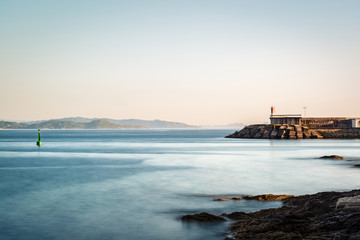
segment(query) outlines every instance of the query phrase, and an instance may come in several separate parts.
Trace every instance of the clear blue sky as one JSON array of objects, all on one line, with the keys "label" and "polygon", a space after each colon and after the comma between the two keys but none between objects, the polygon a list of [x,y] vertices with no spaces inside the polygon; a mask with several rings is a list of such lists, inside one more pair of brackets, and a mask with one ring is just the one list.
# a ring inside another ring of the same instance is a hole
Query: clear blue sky
[{"label": "clear blue sky", "polygon": [[278,113],[303,113],[303,105],[308,107],[307,114],[314,116],[360,116],[360,67],[360,1],[307,0],[291,1],[250,0],[186,1],[65,1],[26,1],[0,0],[0,119],[15,120],[34,120],[74,116],[93,117],[157,119],[185,122],[192,124],[223,124],[235,122],[256,123],[267,121],[271,105],[275,105]]}]

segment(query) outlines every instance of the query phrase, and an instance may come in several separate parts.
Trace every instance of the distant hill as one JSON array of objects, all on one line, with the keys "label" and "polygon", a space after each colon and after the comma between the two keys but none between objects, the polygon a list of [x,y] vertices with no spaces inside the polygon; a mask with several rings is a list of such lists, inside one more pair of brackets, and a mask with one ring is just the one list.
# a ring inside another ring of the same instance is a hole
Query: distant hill
[{"label": "distant hill", "polygon": [[[57,120],[70,121],[82,123],[87,123],[91,122],[95,120],[101,120],[97,118],[91,118],[75,117],[71,117],[67,118],[55,119]],[[102,120],[104,120],[103,118]]]},{"label": "distant hill", "polygon": [[68,118],[55,119],[47,120],[42,120],[32,121],[20,122],[26,124],[31,124],[42,123],[44,122],[56,120],[61,121],[69,121],[79,123],[88,123],[99,119],[94,119],[78,117],[72,117]]},{"label": "distant hill", "polygon": [[103,119],[105,120],[113,122],[118,124],[133,125],[137,125],[144,126],[150,128],[196,128],[196,126],[194,126],[179,122],[175,122],[159,120],[147,120],[131,119],[121,120],[107,119]]},{"label": "distant hill", "polygon": [[244,128],[247,124],[240,123],[236,123],[225,125],[199,126],[190,125],[185,123],[168,121],[160,120],[151,120],[129,119],[122,119],[122,120],[107,118],[94,118],[72,117],[67,117],[69,118],[64,118],[48,120],[30,121],[24,122],[20,122],[0,121],[0,128],[16,129],[20,128],[29,129],[43,128],[56,129],[120,129],[143,128],[152,128],[156,129],[171,128],[192,128],[215,129],[240,129]]},{"label": "distant hill", "polygon": [[147,127],[139,126],[121,125],[109,121],[101,120],[96,120],[89,122],[84,123],[64,120],[50,120],[42,122],[30,124],[22,123],[10,122],[0,121],[0,128],[7,129],[142,129]]},{"label": "distant hill", "polygon": [[141,126],[132,125],[118,124],[114,123],[110,121],[102,120],[96,120],[86,123],[77,123],[79,124],[83,124],[86,126],[83,128],[88,129],[142,129],[147,127]]},{"label": "distant hill", "polygon": [[38,128],[45,129],[69,129],[84,128],[84,126],[80,123],[69,121],[50,120],[48,121],[38,123],[30,124],[25,127],[27,129],[40,129]]},{"label": "distant hill", "polygon": [[0,121],[0,129],[12,129],[23,128],[27,125],[26,124],[14,122],[4,121]]},{"label": "distant hill", "polygon": [[[151,120],[129,119],[125,119],[121,120],[106,118],[92,118],[74,117],[70,117],[68,118],[55,119],[53,120],[64,121],[69,121],[79,123],[89,123],[93,121],[102,120],[110,122],[121,125],[134,126],[140,126],[148,128],[197,128],[197,126],[194,126],[179,122],[175,122],[159,120]],[[27,122],[29,124],[42,123],[50,120],[44,120],[42,121],[37,121]]]}]

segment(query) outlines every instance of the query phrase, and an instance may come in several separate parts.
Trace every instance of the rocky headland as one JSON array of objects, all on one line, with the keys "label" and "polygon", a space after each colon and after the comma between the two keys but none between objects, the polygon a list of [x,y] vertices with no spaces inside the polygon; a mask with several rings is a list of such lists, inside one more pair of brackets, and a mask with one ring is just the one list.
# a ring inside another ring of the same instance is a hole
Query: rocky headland
[{"label": "rocky headland", "polygon": [[225,138],[247,138],[270,139],[308,139],[312,138],[315,139],[330,138],[337,139],[335,138],[346,139],[353,139],[360,138],[360,128],[329,128],[317,129],[309,128],[305,126],[296,125],[292,125],[284,124],[286,125],[276,124],[256,124],[254,125],[250,125],[245,127],[241,130],[227,136]]}]

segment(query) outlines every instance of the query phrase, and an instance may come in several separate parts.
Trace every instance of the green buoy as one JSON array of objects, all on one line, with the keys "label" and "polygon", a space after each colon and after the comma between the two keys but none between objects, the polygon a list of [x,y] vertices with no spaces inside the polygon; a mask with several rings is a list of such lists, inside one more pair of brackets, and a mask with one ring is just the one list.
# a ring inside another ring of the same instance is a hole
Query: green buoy
[{"label": "green buoy", "polygon": [[38,129],[38,139],[37,143],[36,143],[39,148],[42,144],[40,137],[40,129]]}]

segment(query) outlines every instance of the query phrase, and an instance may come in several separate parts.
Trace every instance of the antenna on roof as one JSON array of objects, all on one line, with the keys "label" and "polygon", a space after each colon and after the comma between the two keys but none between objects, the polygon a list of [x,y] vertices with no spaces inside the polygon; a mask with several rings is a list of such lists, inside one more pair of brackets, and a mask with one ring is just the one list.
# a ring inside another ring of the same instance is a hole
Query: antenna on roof
[{"label": "antenna on roof", "polygon": [[304,125],[306,125],[306,113],[307,107],[305,106],[303,107],[304,111]]},{"label": "antenna on roof", "polygon": [[307,107],[305,106],[303,107],[304,111],[304,116],[306,119],[306,113]]}]

